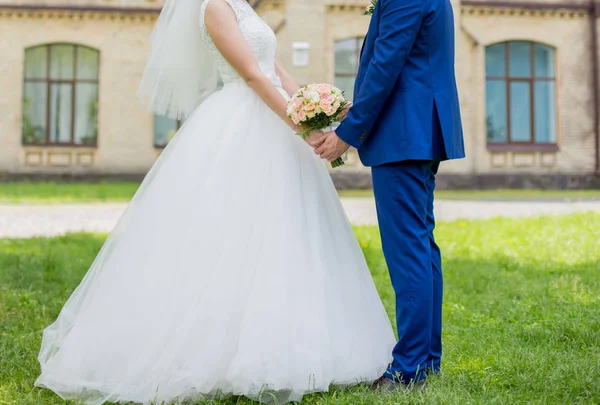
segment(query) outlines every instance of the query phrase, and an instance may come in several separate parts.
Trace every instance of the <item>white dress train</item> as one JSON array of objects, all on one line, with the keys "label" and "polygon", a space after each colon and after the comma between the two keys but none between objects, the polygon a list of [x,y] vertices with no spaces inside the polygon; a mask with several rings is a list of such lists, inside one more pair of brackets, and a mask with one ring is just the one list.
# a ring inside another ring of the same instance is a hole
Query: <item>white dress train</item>
[{"label": "white dress train", "polygon": [[[75,290],[55,322],[45,330],[40,354],[41,374],[35,385],[51,389],[63,398],[96,405],[106,402],[160,404],[202,399],[226,394],[245,395],[265,403],[299,401],[305,393],[328,390],[330,386],[376,380],[387,368],[395,338],[364,259],[323,162],[261,100],[237,75],[221,56],[217,64],[225,85],[197,108],[156,162],[79,287]],[[274,72],[275,35],[244,0],[227,0],[238,16],[238,22],[264,73],[280,84]],[[205,41],[211,41],[204,29]]]}]

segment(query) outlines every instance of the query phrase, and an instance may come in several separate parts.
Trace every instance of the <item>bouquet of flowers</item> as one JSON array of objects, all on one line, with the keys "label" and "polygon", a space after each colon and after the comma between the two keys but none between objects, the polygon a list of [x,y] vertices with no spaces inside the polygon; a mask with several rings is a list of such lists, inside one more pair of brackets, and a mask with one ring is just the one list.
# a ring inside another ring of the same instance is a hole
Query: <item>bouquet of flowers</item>
[{"label": "bouquet of flowers", "polygon": [[[342,119],[345,112],[346,100],[341,90],[329,84],[311,84],[300,89],[291,99],[288,106],[287,115],[296,125],[301,124],[306,130],[299,135],[305,137],[313,130],[323,130],[332,126],[333,122],[338,122]],[[331,163],[333,168],[345,165],[341,157]]]}]

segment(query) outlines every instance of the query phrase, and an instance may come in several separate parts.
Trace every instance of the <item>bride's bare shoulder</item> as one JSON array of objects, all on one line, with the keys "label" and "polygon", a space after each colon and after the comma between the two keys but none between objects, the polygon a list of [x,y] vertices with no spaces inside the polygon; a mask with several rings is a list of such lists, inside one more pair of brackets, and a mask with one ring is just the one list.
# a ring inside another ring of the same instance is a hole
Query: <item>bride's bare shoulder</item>
[{"label": "bride's bare shoulder", "polygon": [[236,22],[238,18],[238,6],[235,2],[235,0],[205,0],[203,5],[205,9],[205,22],[209,23],[208,22],[208,16],[210,19],[229,20],[234,19]]},{"label": "bride's bare shoulder", "polygon": [[226,32],[231,29],[235,25],[237,25],[238,19],[237,13],[230,3],[231,0],[205,0],[205,4],[202,5],[205,7],[204,16],[204,24],[212,37],[219,32]]}]

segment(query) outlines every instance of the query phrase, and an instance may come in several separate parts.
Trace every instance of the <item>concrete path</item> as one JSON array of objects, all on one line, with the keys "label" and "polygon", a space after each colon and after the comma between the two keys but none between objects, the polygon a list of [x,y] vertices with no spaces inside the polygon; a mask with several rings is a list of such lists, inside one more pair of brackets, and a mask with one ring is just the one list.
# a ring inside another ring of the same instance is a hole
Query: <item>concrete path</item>
[{"label": "concrete path", "polygon": [[[28,204],[0,205],[0,237],[54,236],[70,232],[86,231],[110,233],[126,206],[122,203],[92,203],[83,204],[28,205]],[[451,221],[459,219],[483,219],[501,216],[510,217],[521,217],[543,215],[558,215],[584,211],[593,211],[600,212],[600,201],[563,202],[521,201],[470,201],[438,200],[436,204],[436,214],[438,221]],[[353,224],[368,225],[377,223],[374,201],[369,198],[344,198],[342,201],[348,216]]]}]

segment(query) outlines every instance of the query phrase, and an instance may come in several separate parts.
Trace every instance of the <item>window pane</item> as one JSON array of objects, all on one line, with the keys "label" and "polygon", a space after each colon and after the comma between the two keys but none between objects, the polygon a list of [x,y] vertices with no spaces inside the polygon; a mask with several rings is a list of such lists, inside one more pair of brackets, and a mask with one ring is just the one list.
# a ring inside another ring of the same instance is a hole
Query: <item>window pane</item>
[{"label": "window pane", "polygon": [[43,46],[30,49],[26,51],[25,72],[25,78],[30,79],[45,79],[47,76],[47,47]]},{"label": "window pane", "polygon": [[535,77],[555,77],[555,50],[545,45],[536,44],[534,45],[535,69]]},{"label": "window pane", "polygon": [[72,102],[72,86],[69,84],[51,84],[50,135],[50,143],[69,143],[71,140],[71,124]]},{"label": "window pane", "polygon": [[497,76],[502,77],[506,76],[506,44],[502,43],[486,47],[486,76]]},{"label": "window pane", "polygon": [[96,145],[98,132],[97,127],[98,101],[98,84],[80,83],[76,85],[75,126],[75,144]]},{"label": "window pane", "polygon": [[99,52],[88,48],[82,47],[77,47],[77,78],[80,79],[97,80],[99,73]]},{"label": "window pane", "polygon": [[335,73],[346,73],[355,74],[358,70],[359,55],[361,42],[358,38],[352,38],[335,43]]},{"label": "window pane", "polygon": [[74,46],[70,45],[54,45],[50,47],[51,66],[50,73],[51,79],[57,79],[72,80],[74,76]]},{"label": "window pane", "polygon": [[542,143],[555,143],[557,139],[557,124],[556,97],[555,82],[551,81],[536,81],[534,90],[535,92],[535,142]]},{"label": "window pane", "polygon": [[336,76],[334,85],[343,91],[345,98],[349,101],[353,100],[354,92],[354,85],[356,77],[354,76]]},{"label": "window pane", "polygon": [[154,124],[154,144],[157,146],[166,146],[173,137],[177,131],[177,121],[168,117],[155,115]]},{"label": "window pane", "polygon": [[514,142],[527,142],[531,141],[531,125],[530,82],[512,82],[510,85],[511,96],[510,100],[511,122],[510,130],[511,132],[511,140]]},{"label": "window pane", "polygon": [[28,144],[45,143],[46,128],[47,100],[47,83],[25,83],[24,89],[23,112],[23,143]]},{"label": "window pane", "polygon": [[509,68],[510,72],[509,73],[511,77],[532,77],[531,64],[531,42],[514,41],[516,42],[510,42],[509,47]]},{"label": "window pane", "polygon": [[507,142],[507,113],[506,90],[506,82],[503,80],[487,80],[486,85],[486,114],[487,140],[490,142]]}]

